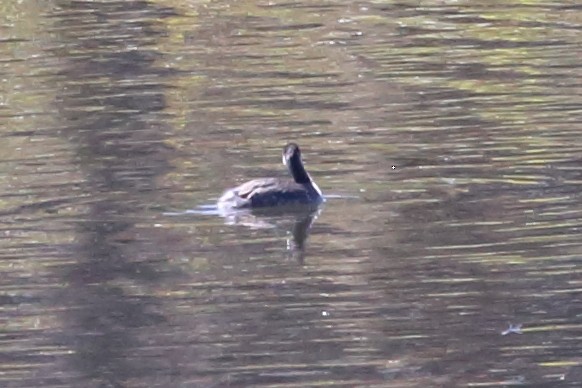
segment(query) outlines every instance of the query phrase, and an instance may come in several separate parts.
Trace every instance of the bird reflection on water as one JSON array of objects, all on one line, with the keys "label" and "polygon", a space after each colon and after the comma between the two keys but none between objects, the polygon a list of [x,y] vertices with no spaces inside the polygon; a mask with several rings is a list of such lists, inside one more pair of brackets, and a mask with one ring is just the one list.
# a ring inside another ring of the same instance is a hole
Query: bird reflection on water
[{"label": "bird reflection on water", "polygon": [[285,232],[287,236],[286,241],[286,251],[288,255],[302,264],[304,260],[306,251],[306,244],[310,230],[314,222],[321,213],[322,209],[319,205],[296,205],[280,207],[274,207],[251,209],[232,209],[225,211],[214,205],[203,205],[193,209],[188,210],[181,212],[167,212],[163,215],[170,216],[186,216],[190,215],[219,216],[223,218],[226,225],[241,226],[251,229],[271,229]]},{"label": "bird reflection on water", "polygon": [[306,243],[310,230],[315,220],[320,214],[322,209],[317,206],[303,206],[279,208],[244,209],[233,212],[222,213],[221,216],[224,217],[226,225],[238,225],[253,229],[273,229],[284,230],[287,234],[287,245],[286,249],[289,255],[300,263],[304,262]]}]

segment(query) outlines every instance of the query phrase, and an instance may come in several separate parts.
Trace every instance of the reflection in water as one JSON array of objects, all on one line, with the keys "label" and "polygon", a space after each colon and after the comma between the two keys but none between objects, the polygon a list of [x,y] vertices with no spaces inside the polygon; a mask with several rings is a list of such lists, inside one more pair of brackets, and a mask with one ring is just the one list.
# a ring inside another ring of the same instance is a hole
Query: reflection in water
[{"label": "reflection in water", "polygon": [[315,219],[320,215],[321,211],[318,207],[308,206],[304,206],[295,208],[281,209],[274,208],[268,209],[248,209],[232,212],[227,212],[222,214],[227,224],[232,225],[240,225],[251,228],[258,229],[276,228],[280,230],[284,230],[291,234],[287,239],[287,250],[289,254],[301,264],[304,263],[306,242],[309,235],[310,229]]},{"label": "reflection in water", "polygon": [[[53,20],[60,41],[54,53],[64,59],[63,68],[55,80],[59,89],[56,99],[64,134],[75,149],[75,159],[84,176],[80,194],[87,205],[75,221],[75,243],[71,248],[71,262],[59,266],[64,286],[57,294],[53,302],[62,308],[56,317],[61,320],[62,332],[59,342],[71,349],[71,355],[64,368],[79,376],[78,386],[97,386],[122,387],[133,378],[144,378],[147,374],[140,360],[147,356],[137,354],[142,342],[140,335],[149,327],[162,324],[166,319],[160,312],[160,304],[154,296],[143,292],[162,280],[158,263],[164,253],[148,250],[151,241],[143,237],[163,238],[159,232],[155,236],[143,225],[138,225],[134,220],[141,217],[148,203],[157,200],[157,178],[169,171],[167,159],[169,148],[164,145],[166,127],[159,114],[165,107],[164,80],[170,73],[155,66],[158,55],[152,46],[160,36],[160,20],[165,14],[145,2],[61,2],[61,7]],[[90,21],[91,15],[100,15],[99,30]],[[139,18],[139,29],[135,24]]]},{"label": "reflection in water", "polygon": [[[582,220],[580,172],[579,51],[579,7],[575,1],[522,2],[394,2],[112,1],[0,2],[0,72],[0,120],[4,136],[0,148],[0,312],[3,318],[0,350],[5,356],[0,385],[15,388],[36,386],[106,387],[317,386],[431,387],[528,385],[580,387],[580,227]],[[262,214],[253,212],[223,219],[214,207],[203,214],[167,217],[166,209],[184,209],[207,200],[234,181],[277,175],[281,169],[275,156],[288,140],[307,145],[309,169],[323,189],[342,193],[320,213]],[[282,252],[298,260],[281,260]]]},{"label": "reflection in water", "polygon": [[289,255],[300,263],[304,263],[306,244],[310,230],[315,220],[319,217],[323,210],[320,205],[306,206],[294,206],[248,209],[222,209],[214,205],[205,205],[193,210],[189,210],[182,212],[166,212],[164,215],[173,217],[198,215],[199,216],[219,216],[223,218],[226,225],[237,226],[242,226],[246,228],[257,230],[263,229],[276,231],[277,232],[282,231],[290,235],[286,240],[286,249]]},{"label": "reflection in water", "polygon": [[522,328],[522,324],[512,324],[510,323],[508,328],[500,333],[502,334],[500,335],[506,335],[514,333],[515,334],[523,334]]}]

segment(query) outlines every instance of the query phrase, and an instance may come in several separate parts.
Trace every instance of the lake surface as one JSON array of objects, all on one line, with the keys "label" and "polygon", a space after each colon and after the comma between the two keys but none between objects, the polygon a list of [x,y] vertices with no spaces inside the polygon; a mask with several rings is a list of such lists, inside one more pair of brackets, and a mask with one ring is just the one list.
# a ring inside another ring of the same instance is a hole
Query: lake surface
[{"label": "lake surface", "polygon": [[[0,2],[0,346],[2,387],[502,387],[582,387],[582,68],[580,64],[582,9],[577,1],[492,1],[488,2],[438,1],[47,1]],[[287,175],[280,162],[282,147],[291,140],[301,145],[308,170],[329,198],[317,212],[251,213],[221,218],[213,205],[223,191],[250,178]]]}]

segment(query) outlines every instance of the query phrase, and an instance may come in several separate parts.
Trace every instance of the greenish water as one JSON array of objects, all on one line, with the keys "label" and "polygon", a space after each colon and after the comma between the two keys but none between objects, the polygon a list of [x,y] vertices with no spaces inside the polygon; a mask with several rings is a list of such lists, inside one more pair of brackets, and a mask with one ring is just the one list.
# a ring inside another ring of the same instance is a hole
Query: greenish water
[{"label": "greenish water", "polygon": [[[422,387],[581,386],[581,301],[580,296],[582,155],[579,52],[581,11],[577,2],[492,1],[482,4],[454,1],[346,2],[29,1],[0,3],[0,266],[1,387],[305,387],[309,386]],[[222,218],[212,205],[224,190],[254,177],[286,176],[279,152],[287,141],[300,143],[308,170],[329,199],[316,213],[252,213]]]}]

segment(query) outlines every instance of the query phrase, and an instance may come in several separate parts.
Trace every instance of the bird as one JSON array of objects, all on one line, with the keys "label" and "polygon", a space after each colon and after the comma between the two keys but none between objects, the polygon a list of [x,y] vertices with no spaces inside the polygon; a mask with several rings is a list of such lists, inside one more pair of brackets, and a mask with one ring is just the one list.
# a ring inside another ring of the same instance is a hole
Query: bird
[{"label": "bird", "polygon": [[306,205],[317,206],[324,201],[323,194],[307,172],[304,167],[299,146],[294,143],[289,143],[284,148],[282,154],[282,160],[289,170],[292,179],[270,178],[260,178],[248,181],[234,188],[227,190],[219,199],[217,204],[219,209],[226,210],[246,209]]}]

